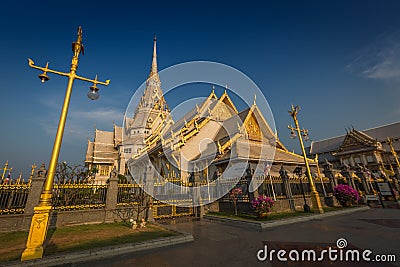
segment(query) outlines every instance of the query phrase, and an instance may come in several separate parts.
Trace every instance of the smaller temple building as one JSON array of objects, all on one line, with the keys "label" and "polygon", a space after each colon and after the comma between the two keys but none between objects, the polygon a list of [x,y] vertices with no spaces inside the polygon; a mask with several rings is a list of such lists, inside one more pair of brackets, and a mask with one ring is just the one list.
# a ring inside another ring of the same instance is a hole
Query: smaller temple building
[{"label": "smaller temple building", "polygon": [[347,130],[347,134],[319,141],[312,141],[309,154],[314,157],[318,154],[320,160],[320,164],[326,166],[329,162],[333,168],[338,169],[349,168],[355,170],[357,167],[362,166],[368,169],[374,177],[379,177],[384,176],[388,177],[396,175],[398,179],[400,176],[400,170],[397,163],[398,159],[397,155],[400,151],[400,122],[395,123],[361,131],[354,129]]},{"label": "smaller temple building", "polygon": [[98,171],[95,175],[95,183],[100,184],[105,184],[110,177],[110,173],[114,166],[115,166],[119,174],[126,174],[127,172],[123,164],[119,163],[124,162],[123,158],[124,156],[122,144],[122,127],[114,125],[113,131],[104,131],[95,129],[94,137],[93,141],[88,140],[88,144],[87,149],[85,160],[85,165],[90,169],[95,169]]},{"label": "smaller temple building", "polygon": [[[400,148],[400,123],[395,123],[361,131],[354,129],[349,129],[345,135],[312,142],[309,152],[311,156],[319,155],[320,159],[320,165],[323,169],[324,175],[330,179],[335,185],[339,183],[345,183],[350,185],[362,194],[375,194],[378,192],[396,198],[396,195],[399,190],[400,166],[398,155]],[[387,186],[386,193],[382,193],[382,186]]]}]

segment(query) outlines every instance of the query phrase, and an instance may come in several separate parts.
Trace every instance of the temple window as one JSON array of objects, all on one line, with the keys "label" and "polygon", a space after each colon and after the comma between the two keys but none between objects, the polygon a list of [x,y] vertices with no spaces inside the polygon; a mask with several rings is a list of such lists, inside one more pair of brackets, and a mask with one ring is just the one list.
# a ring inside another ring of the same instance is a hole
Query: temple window
[{"label": "temple window", "polygon": [[103,176],[109,176],[109,166],[107,165],[100,165],[100,175]]}]

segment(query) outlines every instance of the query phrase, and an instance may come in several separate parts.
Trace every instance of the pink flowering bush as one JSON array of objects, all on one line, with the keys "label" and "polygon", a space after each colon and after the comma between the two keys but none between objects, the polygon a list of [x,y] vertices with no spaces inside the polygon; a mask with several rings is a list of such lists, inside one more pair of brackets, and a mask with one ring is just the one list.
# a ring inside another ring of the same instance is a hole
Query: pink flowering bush
[{"label": "pink flowering bush", "polygon": [[360,199],[360,197],[357,191],[350,186],[349,185],[339,184],[334,189],[334,195],[340,204],[340,205],[345,206],[350,206],[350,205],[358,203]]},{"label": "pink flowering bush", "polygon": [[253,208],[257,214],[259,214],[266,213],[271,211],[274,204],[274,201],[270,198],[264,195],[262,195],[257,198],[253,199],[251,202]]},{"label": "pink flowering bush", "polygon": [[240,188],[234,188],[234,190],[233,188],[229,194],[230,199],[232,200],[234,205],[235,215],[237,215],[237,202],[238,198],[242,193],[242,189]]}]

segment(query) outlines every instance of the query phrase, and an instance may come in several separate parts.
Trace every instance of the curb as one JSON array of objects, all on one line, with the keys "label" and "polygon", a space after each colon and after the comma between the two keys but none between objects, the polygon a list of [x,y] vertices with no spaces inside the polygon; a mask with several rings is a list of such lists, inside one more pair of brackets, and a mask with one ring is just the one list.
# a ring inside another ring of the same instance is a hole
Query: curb
[{"label": "curb", "polygon": [[129,253],[131,253],[158,248],[182,244],[194,241],[193,236],[186,233],[182,235],[156,239],[148,241],[136,243],[130,243],[87,250],[80,252],[74,252],[50,256],[40,259],[23,262],[11,262],[1,266],[39,266],[43,267],[48,266],[53,266],[65,264],[80,263],[94,260],[98,260]]},{"label": "curb", "polygon": [[212,221],[220,222],[229,224],[229,225],[243,228],[252,229],[260,231],[264,231],[270,228],[287,225],[314,220],[315,219],[319,219],[338,215],[342,215],[360,211],[365,211],[371,209],[367,206],[362,206],[364,207],[360,207],[343,210],[327,212],[322,214],[309,215],[292,218],[282,219],[274,221],[266,222],[258,222],[242,219],[244,220],[223,217],[211,215],[206,215],[202,218]]}]

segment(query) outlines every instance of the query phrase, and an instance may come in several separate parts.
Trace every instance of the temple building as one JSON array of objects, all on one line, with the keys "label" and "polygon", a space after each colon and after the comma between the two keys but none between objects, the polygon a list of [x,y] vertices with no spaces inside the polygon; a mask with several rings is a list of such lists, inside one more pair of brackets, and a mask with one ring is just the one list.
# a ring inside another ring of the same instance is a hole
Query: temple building
[{"label": "temple building", "polygon": [[371,172],[374,177],[380,177],[385,176],[388,178],[395,175],[400,178],[400,170],[396,159],[397,155],[400,151],[400,122],[361,131],[354,129],[349,129],[345,135],[343,135],[319,141],[312,141],[310,149],[310,156],[314,157],[317,153],[320,159],[320,163],[323,167],[330,163],[331,168],[338,169],[349,168],[354,170],[361,166],[366,168]]},{"label": "temple building", "polygon": [[[118,169],[120,174],[130,175],[139,183],[146,179],[153,179],[156,184],[159,179],[178,180],[183,184],[189,185],[195,183],[205,184],[216,179],[225,173],[227,179],[239,174],[233,172],[234,167],[241,164],[243,171],[239,176],[251,176],[264,180],[266,175],[280,177],[280,171],[283,167],[294,178],[293,172],[296,167],[305,165],[303,157],[289,151],[279,140],[278,136],[271,128],[258,107],[255,98],[253,104],[239,112],[226,91],[218,97],[213,88],[207,97],[181,118],[174,122],[163,94],[157,68],[157,61],[156,40],[154,40],[154,48],[150,73],[146,81],[146,87],[133,116],[124,118],[124,128],[114,126],[114,132],[96,130],[94,141],[89,141],[87,150],[85,163],[90,167],[96,167],[99,171],[96,176],[96,181],[104,183],[110,170],[114,166]],[[317,162],[312,159],[308,159],[313,177],[319,177]],[[264,171],[268,165],[268,174]]]},{"label": "temple building", "polygon": [[146,81],[146,87],[143,95],[132,119],[125,116],[124,120],[125,128],[114,125],[113,131],[101,131],[96,129],[93,141],[88,140],[87,152],[86,153],[85,165],[91,169],[95,167],[98,171],[95,177],[96,183],[104,184],[109,177],[110,172],[115,165],[119,173],[129,177],[130,175],[125,165],[125,158],[137,153],[146,146],[144,141],[151,135],[161,130],[164,124],[172,123],[169,113],[169,109],[165,101],[161,88],[161,84],[157,68],[156,38],[154,40],[153,55],[150,73]]},{"label": "temple building", "polygon": [[95,129],[94,137],[93,141],[88,140],[88,143],[85,161],[85,165],[90,169],[97,169],[97,173],[95,175],[95,182],[99,184],[105,184],[109,177],[111,171],[114,166],[118,169],[120,174],[125,174],[126,172],[123,166],[119,163],[124,161],[124,153],[122,153],[123,149],[121,145],[122,143],[122,127],[114,125],[112,132],[108,131],[103,131]]}]

